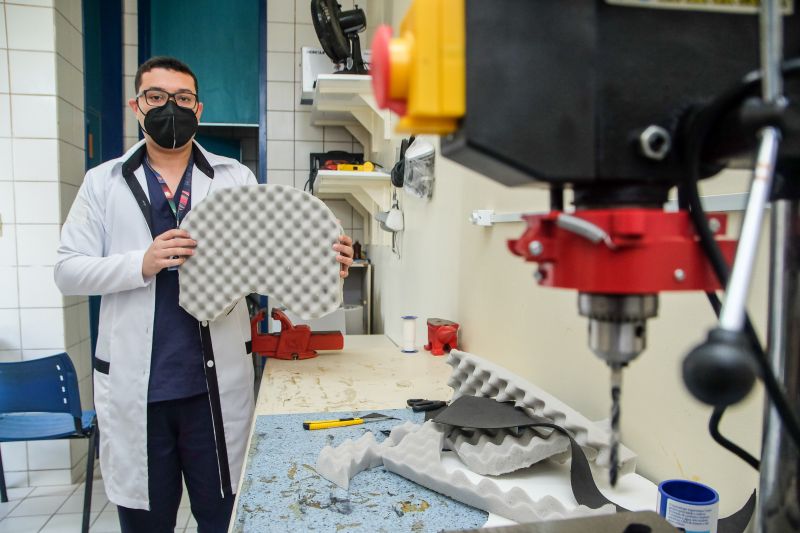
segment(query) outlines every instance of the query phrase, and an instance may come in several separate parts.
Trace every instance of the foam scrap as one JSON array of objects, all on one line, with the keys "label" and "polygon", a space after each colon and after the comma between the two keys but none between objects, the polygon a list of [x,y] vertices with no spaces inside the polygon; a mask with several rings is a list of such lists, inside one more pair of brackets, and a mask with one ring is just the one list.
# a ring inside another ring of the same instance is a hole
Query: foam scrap
[{"label": "foam scrap", "polygon": [[[453,369],[447,384],[454,390],[453,400],[465,395],[493,398],[501,402],[512,401],[529,414],[545,418],[570,431],[583,450],[588,460],[606,468],[610,466],[610,432],[594,423],[578,412],[545,391],[505,369],[478,356],[462,351],[452,350],[448,356],[447,362]],[[628,448],[621,445],[619,451],[620,474],[624,475],[635,471],[637,455]],[[558,458],[569,457],[563,455]]]}]

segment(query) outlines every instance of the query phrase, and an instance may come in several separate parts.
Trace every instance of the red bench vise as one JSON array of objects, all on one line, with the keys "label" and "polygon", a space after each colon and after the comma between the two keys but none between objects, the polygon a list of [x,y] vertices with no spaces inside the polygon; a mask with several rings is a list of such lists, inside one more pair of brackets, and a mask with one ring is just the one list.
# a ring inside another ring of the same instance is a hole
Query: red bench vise
[{"label": "red bench vise", "polygon": [[428,343],[424,348],[430,351],[432,355],[440,356],[452,349],[458,349],[457,345],[459,324],[448,320],[436,318],[431,318],[427,320],[428,334]]},{"label": "red bench vise", "polygon": [[344,346],[343,334],[339,331],[331,331],[313,332],[308,325],[294,325],[283,311],[273,307],[271,314],[272,319],[280,321],[281,331],[277,333],[263,334],[259,332],[258,325],[265,317],[265,311],[261,310],[251,319],[252,351],[264,357],[269,357],[286,360],[307,359],[317,357],[317,350],[341,350]]}]

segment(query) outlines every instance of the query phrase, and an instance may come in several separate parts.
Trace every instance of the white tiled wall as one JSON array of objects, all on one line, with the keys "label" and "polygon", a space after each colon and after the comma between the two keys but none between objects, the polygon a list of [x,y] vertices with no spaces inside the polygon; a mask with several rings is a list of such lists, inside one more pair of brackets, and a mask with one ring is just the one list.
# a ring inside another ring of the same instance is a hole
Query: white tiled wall
[{"label": "white tiled wall", "polygon": [[[343,127],[319,127],[311,125],[310,106],[300,104],[301,83],[300,64],[300,54],[302,46],[320,46],[311,21],[310,4],[307,0],[272,0],[267,3],[267,163],[268,181],[302,188],[308,178],[309,153],[336,150],[362,153],[362,147]],[[364,243],[364,219],[344,200],[330,200],[326,202],[342,221],[345,232]],[[353,9],[353,0],[339,0],[344,9]]]},{"label": "white tiled wall", "polygon": [[[52,279],[61,225],[84,174],[84,146],[82,17],[80,0],[42,0],[31,2],[0,0],[0,362],[27,360],[68,351],[78,372],[82,404],[89,409],[91,405],[91,392],[88,305],[85,298],[63,298]],[[2,444],[6,481],[11,487],[32,484],[62,484],[74,481],[73,472],[82,470],[86,457],[86,442],[61,441]]]},{"label": "white tiled wall", "polygon": [[134,78],[138,65],[138,15],[137,0],[125,0],[123,6],[123,41],[124,55],[123,78],[123,97],[124,149],[128,149],[139,141],[139,127],[135,116],[127,105],[128,100],[135,96]]}]

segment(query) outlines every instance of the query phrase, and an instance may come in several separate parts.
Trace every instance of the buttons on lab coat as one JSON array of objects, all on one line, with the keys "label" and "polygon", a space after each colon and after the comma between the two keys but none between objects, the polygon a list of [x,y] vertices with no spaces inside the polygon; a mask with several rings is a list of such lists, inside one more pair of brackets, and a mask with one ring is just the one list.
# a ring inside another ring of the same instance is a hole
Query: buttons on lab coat
[{"label": "buttons on lab coat", "polygon": [[207,365],[209,368],[213,368],[214,366],[214,362],[213,360],[209,360],[207,363]]}]

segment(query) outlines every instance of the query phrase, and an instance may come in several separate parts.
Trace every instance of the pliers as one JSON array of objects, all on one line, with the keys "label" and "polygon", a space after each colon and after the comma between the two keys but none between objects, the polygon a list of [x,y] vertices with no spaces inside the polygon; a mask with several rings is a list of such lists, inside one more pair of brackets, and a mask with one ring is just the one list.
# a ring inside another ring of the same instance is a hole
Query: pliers
[{"label": "pliers", "polygon": [[407,399],[407,405],[412,408],[413,412],[424,412],[435,410],[447,406],[448,402],[423,399]]}]

